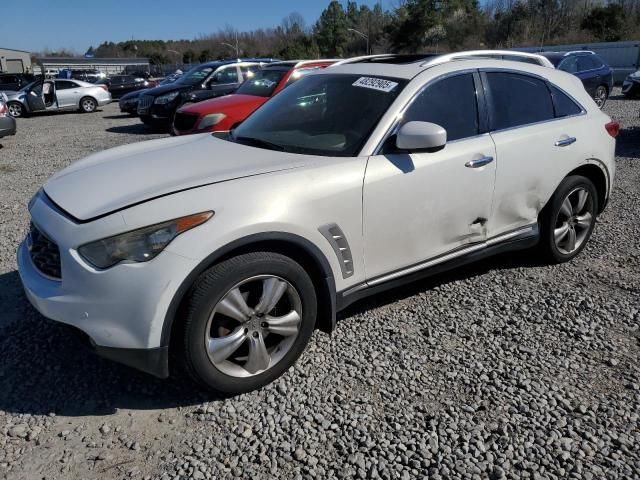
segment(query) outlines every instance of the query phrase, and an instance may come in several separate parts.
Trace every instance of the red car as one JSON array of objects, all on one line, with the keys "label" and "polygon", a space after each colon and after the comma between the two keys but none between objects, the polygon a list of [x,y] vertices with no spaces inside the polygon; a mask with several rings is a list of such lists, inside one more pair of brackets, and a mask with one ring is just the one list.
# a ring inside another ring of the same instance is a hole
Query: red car
[{"label": "red car", "polygon": [[172,131],[176,135],[183,135],[207,132],[214,132],[224,135],[241,122],[273,96],[304,75],[329,66],[338,60],[313,60],[311,61],[288,61],[269,64],[257,72],[243,83],[234,94],[183,106],[175,114]]}]

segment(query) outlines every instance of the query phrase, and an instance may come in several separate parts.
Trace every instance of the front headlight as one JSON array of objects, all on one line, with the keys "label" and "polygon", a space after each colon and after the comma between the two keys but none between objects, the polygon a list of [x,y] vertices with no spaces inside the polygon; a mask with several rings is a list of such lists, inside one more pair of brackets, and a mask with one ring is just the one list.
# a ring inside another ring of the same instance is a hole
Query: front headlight
[{"label": "front headlight", "polygon": [[176,219],[103,239],[86,244],[78,248],[78,252],[84,259],[97,268],[104,269],[111,267],[123,261],[134,262],[146,262],[156,257],[174,239],[182,233],[204,223],[212,217],[215,212],[209,211]]},{"label": "front headlight", "polygon": [[203,117],[200,121],[198,125],[198,129],[203,129],[212,126],[216,125],[226,118],[226,115],[221,113],[215,113],[213,114],[209,114]]},{"label": "front headlight", "polygon": [[167,94],[162,95],[156,98],[154,102],[156,104],[165,104],[169,103],[175,99],[180,93],[179,91],[175,91]]}]

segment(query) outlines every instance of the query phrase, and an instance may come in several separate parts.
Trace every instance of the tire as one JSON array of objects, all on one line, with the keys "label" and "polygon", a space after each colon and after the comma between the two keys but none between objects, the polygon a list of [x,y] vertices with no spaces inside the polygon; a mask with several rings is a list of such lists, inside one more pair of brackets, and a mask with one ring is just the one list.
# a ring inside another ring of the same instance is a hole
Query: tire
[{"label": "tire", "polygon": [[299,264],[284,255],[268,252],[253,252],[231,258],[212,267],[201,276],[192,288],[186,303],[181,359],[186,370],[196,382],[208,389],[227,394],[239,394],[257,389],[275,380],[293,365],[305,348],[315,328],[317,309],[316,293],[311,278]]},{"label": "tire", "polygon": [[80,111],[84,113],[93,113],[97,109],[98,105],[95,99],[94,99],[90,97],[83,97],[80,101]]},{"label": "tire", "polygon": [[573,175],[565,178],[561,183],[547,205],[542,211],[540,219],[541,231],[539,248],[545,260],[551,263],[563,263],[569,261],[578,255],[585,247],[592,234],[596,221],[598,201],[597,191],[591,180],[583,176]]},{"label": "tire", "polygon": [[24,106],[21,103],[17,102],[10,102],[7,104],[7,108],[9,113],[11,117],[17,118],[24,117],[26,113]]},{"label": "tire", "polygon": [[607,100],[608,96],[608,90],[606,86],[605,85],[601,85],[596,88],[596,89],[593,97],[596,104],[601,109],[603,108]]}]

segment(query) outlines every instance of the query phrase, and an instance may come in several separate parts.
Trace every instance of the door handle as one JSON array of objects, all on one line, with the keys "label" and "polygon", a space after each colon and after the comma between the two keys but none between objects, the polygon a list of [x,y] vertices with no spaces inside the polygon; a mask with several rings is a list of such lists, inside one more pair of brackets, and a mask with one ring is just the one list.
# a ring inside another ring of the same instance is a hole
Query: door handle
[{"label": "door handle", "polygon": [[559,140],[555,142],[555,146],[559,147],[563,147],[568,146],[576,142],[578,140],[574,137],[568,137]]},{"label": "door handle", "polygon": [[479,168],[488,164],[494,161],[494,158],[490,156],[483,156],[483,157],[469,161],[469,162],[465,163],[465,167],[472,168]]}]

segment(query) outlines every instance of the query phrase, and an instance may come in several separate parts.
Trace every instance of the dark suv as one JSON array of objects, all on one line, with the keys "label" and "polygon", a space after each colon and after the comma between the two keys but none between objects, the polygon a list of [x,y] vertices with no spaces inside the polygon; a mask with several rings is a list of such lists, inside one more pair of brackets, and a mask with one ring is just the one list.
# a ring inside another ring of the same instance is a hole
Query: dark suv
[{"label": "dark suv", "polygon": [[591,51],[583,51],[557,52],[540,52],[540,54],[548,58],[556,68],[575,75],[580,78],[586,90],[593,98],[597,105],[602,109],[613,87],[613,81],[612,70],[603,59]]},{"label": "dark suv", "polygon": [[30,74],[20,73],[0,73],[0,91],[18,91],[24,86],[34,81],[35,79],[34,75]]},{"label": "dark suv", "polygon": [[138,103],[137,112],[143,122],[148,125],[159,126],[170,126],[177,109],[186,102],[196,102],[229,94],[235,91],[251,72],[256,71],[260,68],[260,62],[232,60],[234,61],[216,61],[199,65],[183,74],[179,79],[172,83],[147,90],[141,95]]}]

